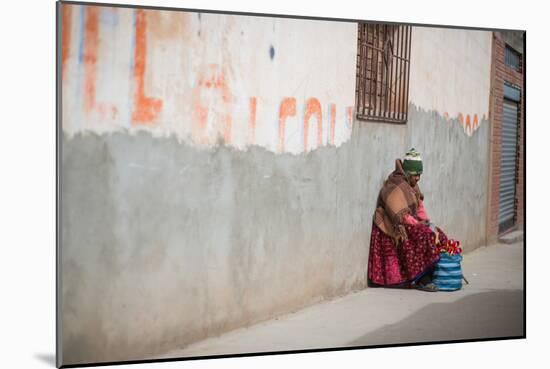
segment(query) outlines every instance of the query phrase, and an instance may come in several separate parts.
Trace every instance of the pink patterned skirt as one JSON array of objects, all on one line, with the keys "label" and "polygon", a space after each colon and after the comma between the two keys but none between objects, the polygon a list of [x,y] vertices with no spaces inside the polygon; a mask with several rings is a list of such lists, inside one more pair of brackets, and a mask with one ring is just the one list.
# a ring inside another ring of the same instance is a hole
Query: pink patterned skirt
[{"label": "pink patterned skirt", "polygon": [[[420,224],[416,225],[405,225],[408,239],[396,246],[392,238],[384,233],[373,223],[371,237],[368,267],[368,281],[370,286],[403,287],[409,287],[410,283],[418,279],[431,270],[440,257],[436,247],[436,238],[435,234],[429,227]],[[445,243],[447,239],[446,235],[437,227],[439,235],[439,243]]]}]

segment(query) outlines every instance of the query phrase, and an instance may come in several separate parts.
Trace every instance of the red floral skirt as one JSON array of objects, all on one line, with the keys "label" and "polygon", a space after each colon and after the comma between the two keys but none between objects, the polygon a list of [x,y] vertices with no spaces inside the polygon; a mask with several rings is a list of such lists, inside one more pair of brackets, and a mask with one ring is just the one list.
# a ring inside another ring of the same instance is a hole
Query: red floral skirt
[{"label": "red floral skirt", "polygon": [[[416,225],[405,225],[408,239],[396,246],[392,238],[384,233],[373,222],[371,237],[368,267],[368,279],[370,285],[405,287],[409,286],[411,282],[415,281],[431,270],[440,257],[436,247],[436,235],[429,227],[420,224]],[[446,235],[437,227],[439,235],[438,243],[445,243],[447,239]]]}]

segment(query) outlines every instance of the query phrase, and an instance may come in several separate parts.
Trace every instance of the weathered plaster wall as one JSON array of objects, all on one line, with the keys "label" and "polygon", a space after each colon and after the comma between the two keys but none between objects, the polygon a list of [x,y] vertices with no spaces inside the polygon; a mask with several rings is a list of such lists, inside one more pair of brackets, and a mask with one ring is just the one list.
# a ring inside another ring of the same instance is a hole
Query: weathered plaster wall
[{"label": "weathered plaster wall", "polygon": [[438,112],[446,118],[458,120],[467,135],[471,136],[480,126],[482,121],[488,119],[489,113],[490,72],[491,60],[491,32],[452,29],[421,27],[413,27],[411,52],[410,91],[410,102],[426,110],[433,110]]},{"label": "weathered plaster wall", "polygon": [[343,47],[356,37],[356,25],[352,23],[317,21],[166,11],[63,5],[63,130],[69,134],[85,131],[104,132],[127,130],[131,132],[145,130],[160,138],[175,135],[178,139],[202,148],[214,146],[220,141],[240,150],[255,144],[271,151],[297,153],[328,145],[338,146],[350,138],[354,97],[355,49],[353,45]]},{"label": "weathered plaster wall", "polygon": [[360,141],[348,142],[339,148],[324,148],[296,157],[289,154],[277,155],[258,147],[244,153],[222,145],[210,151],[196,149],[173,138],[154,138],[145,132],[132,136],[116,133],[111,135],[79,134],[63,142],[63,274],[63,339],[67,362],[135,359],[290,311],[320,300],[365,287],[365,280],[371,207],[367,205],[368,182],[359,179],[368,176],[367,161],[355,159],[364,153]]},{"label": "weathered plaster wall", "polygon": [[487,191],[489,156],[487,147],[490,129],[488,120],[481,120],[477,129],[471,137],[465,134],[463,127],[457,119],[448,119],[437,112],[422,110],[410,104],[409,111],[409,120],[411,124],[407,124],[406,147],[414,147],[421,152],[423,157],[424,171],[419,184],[425,196],[425,203],[429,217],[446,232],[449,237],[460,240],[464,249],[470,251],[486,243],[486,220],[488,196]]},{"label": "weathered plaster wall", "polygon": [[[372,215],[378,190],[384,178],[393,168],[393,162],[412,141],[432,147],[424,152],[426,173],[421,182],[429,215],[451,235],[462,240],[467,250],[482,243],[484,235],[484,192],[483,155],[469,147],[483,144],[488,125],[484,122],[474,138],[467,138],[457,122],[449,124],[443,117],[411,108],[411,118],[422,132],[422,140],[406,126],[357,124],[351,140],[337,148],[323,148],[301,156],[276,155],[259,147],[243,152],[223,146],[210,150],[198,150],[173,138],[154,138],[145,132],[132,136],[121,133],[105,135],[79,134],[63,142],[63,232],[62,237],[64,353],[66,362],[108,361],[136,359],[287,312],[312,303],[366,287],[366,270]],[[449,162],[445,155],[460,159]]]},{"label": "weathered plaster wall", "polygon": [[[409,121],[405,126],[353,121],[357,24],[102,8],[62,7],[63,87],[61,174],[61,320],[64,364],[139,359],[287,312],[365,287],[372,215],[379,188],[398,157],[413,145],[424,155],[425,173],[421,181],[428,211],[434,221],[471,250],[483,242],[485,223],[488,124],[486,120],[488,95],[483,97],[485,77],[480,77],[484,58],[468,61],[480,72],[468,75],[459,60],[439,60],[450,64],[429,77],[451,75],[455,89],[440,83],[425,83],[424,66],[430,63],[437,45],[428,31],[413,29],[413,46],[425,49],[412,55]],[[478,33],[464,33],[446,46],[447,53],[465,54],[470,44],[480,45]],[[477,114],[477,126],[466,130],[466,117]]]},{"label": "weathered plaster wall", "polygon": [[425,171],[420,184],[425,194],[429,214],[450,236],[460,240],[468,251],[486,242],[486,226],[489,159],[489,104],[492,32],[420,27],[413,27],[411,51],[410,92],[410,108],[405,149],[413,146],[423,154]]}]

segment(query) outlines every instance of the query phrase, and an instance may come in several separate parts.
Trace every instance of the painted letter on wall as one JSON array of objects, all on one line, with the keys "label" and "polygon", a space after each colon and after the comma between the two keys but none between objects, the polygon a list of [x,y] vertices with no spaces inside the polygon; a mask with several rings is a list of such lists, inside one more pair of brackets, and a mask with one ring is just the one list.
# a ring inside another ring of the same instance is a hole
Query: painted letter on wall
[{"label": "painted letter on wall", "polygon": [[139,8],[136,13],[135,35],[136,39],[135,52],[134,75],[135,83],[134,108],[132,118],[134,124],[143,124],[152,123],[159,113],[162,107],[162,100],[152,98],[145,96],[145,77],[146,67],[147,45],[147,22],[145,10]]},{"label": "painted letter on wall", "polygon": [[285,123],[287,118],[296,115],[296,99],[292,97],[287,97],[282,100],[280,105],[279,114],[279,151],[284,153],[285,149]]},{"label": "painted letter on wall", "polygon": [[317,145],[318,147],[322,145],[322,114],[320,102],[315,98],[310,98],[306,104],[306,109],[304,119],[304,151],[309,151],[308,146],[309,122],[311,117],[315,115],[317,122]]}]

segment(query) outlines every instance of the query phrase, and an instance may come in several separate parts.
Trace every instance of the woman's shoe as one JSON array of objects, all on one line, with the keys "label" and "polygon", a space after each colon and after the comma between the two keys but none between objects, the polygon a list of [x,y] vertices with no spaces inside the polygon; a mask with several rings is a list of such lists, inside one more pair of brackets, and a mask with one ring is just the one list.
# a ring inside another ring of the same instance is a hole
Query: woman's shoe
[{"label": "woman's shoe", "polygon": [[438,287],[432,282],[425,284],[415,284],[415,288],[418,290],[424,291],[427,292],[436,292],[438,291]]}]

